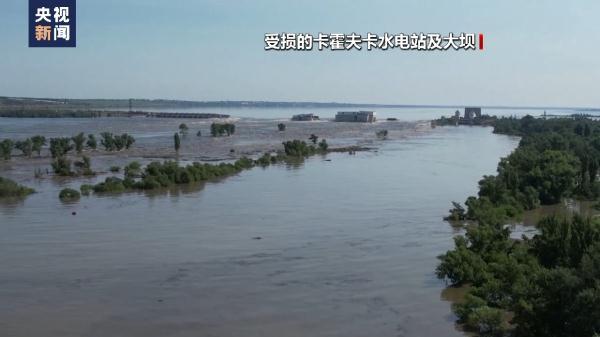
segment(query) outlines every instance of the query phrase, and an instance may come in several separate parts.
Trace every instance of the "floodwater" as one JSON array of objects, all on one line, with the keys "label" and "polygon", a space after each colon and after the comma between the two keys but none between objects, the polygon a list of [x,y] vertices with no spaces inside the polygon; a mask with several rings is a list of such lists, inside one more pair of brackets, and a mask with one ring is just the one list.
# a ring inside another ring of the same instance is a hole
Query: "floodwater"
[{"label": "floodwater", "polygon": [[[77,203],[63,204],[56,197],[61,186],[78,186],[82,180],[31,179],[27,184],[39,191],[21,203],[0,205],[0,336],[85,336],[267,336],[463,336],[455,327],[444,283],[435,278],[436,256],[451,248],[458,230],[442,220],[453,200],[462,201],[477,191],[477,181],[485,174],[494,174],[498,160],[517,146],[518,138],[492,134],[491,127],[444,127],[376,143],[378,150],[349,155],[340,153],[311,158],[299,166],[281,165],[250,170],[218,182],[155,194],[128,193],[116,196],[85,196]],[[7,175],[19,175],[9,166]]]},{"label": "floodwater", "polygon": [[[289,120],[293,114],[313,113],[319,116],[323,119],[333,119],[338,111],[375,110],[378,119],[395,118],[404,121],[429,120],[438,118],[441,116],[453,116],[456,110],[460,110],[461,116],[465,109],[461,107],[451,108],[444,108],[438,107],[434,108],[424,107],[377,108],[342,107],[324,107],[312,108],[300,107],[296,108],[284,107],[261,108],[253,107],[244,108],[234,107],[204,107],[202,108],[173,108],[139,109],[147,111],[184,112],[197,112],[223,114],[227,114],[234,118],[265,119],[276,119]],[[544,109],[484,108],[481,113],[486,114],[500,116],[513,116],[522,117],[526,115],[539,116],[543,114]],[[548,114],[559,115],[568,115],[576,113],[590,113],[588,111],[566,108],[564,109],[555,109],[546,111]],[[134,104],[133,109],[137,110]]]}]

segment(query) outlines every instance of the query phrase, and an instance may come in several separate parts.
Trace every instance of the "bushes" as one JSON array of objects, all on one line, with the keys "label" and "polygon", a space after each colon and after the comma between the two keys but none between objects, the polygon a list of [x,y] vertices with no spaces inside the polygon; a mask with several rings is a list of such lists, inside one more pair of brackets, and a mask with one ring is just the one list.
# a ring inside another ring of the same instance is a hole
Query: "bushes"
[{"label": "bushes", "polygon": [[174,133],[174,147],[176,152],[178,152],[180,148],[181,144],[181,142],[180,137],[178,133]]},{"label": "bushes", "polygon": [[88,176],[93,175],[96,173],[92,171],[91,166],[91,162],[90,158],[86,156],[82,156],[82,159],[79,161],[75,161],[74,165],[77,169],[77,173],[81,175]]},{"label": "bushes", "polygon": [[327,140],[323,138],[318,144],[319,148],[320,151],[323,152],[327,151],[328,147],[328,145],[326,141]]},{"label": "bushes", "polygon": [[[86,135],[82,132],[72,137],[58,137],[50,139],[49,148],[52,158],[58,158],[66,155],[73,149],[79,154],[83,152],[84,146],[93,149],[97,149],[97,142],[94,134],[89,134],[86,139]],[[29,157],[35,152],[40,156],[42,147],[46,144],[46,137],[37,135],[26,139],[15,141],[8,139],[3,140],[0,144],[0,157],[5,160],[11,159],[12,149],[16,148],[22,152],[24,156]],[[123,134],[119,136],[113,136],[112,133],[106,132],[101,134],[103,135],[102,143],[107,151],[118,151],[130,148],[135,141],[133,137],[127,134]]]},{"label": "bushes", "polygon": [[1,154],[3,160],[10,160],[12,155],[12,150],[14,146],[14,142],[12,140],[8,139],[4,139],[0,144],[0,156]]},{"label": "bushes", "polygon": [[188,126],[184,123],[181,123],[179,126],[180,133],[184,134],[183,135],[187,134],[188,130],[189,130]]},{"label": "bushes", "polygon": [[50,141],[50,150],[52,157],[52,158],[56,158],[64,156],[70,151],[74,148],[73,147],[70,143],[71,142],[71,138],[65,137],[61,137],[63,138],[51,138]]},{"label": "bushes", "polygon": [[80,187],[80,191],[82,195],[86,195],[86,196],[90,194],[93,190],[94,186],[89,184],[82,184]]},{"label": "bushes", "polygon": [[[479,183],[479,191],[477,199],[468,201],[467,219],[473,219],[485,213],[503,214],[508,218],[519,216],[523,211],[535,208],[542,204],[557,204],[562,198],[575,197],[594,199],[600,196],[600,183],[597,178],[600,168],[600,137],[598,133],[600,121],[564,119],[541,120],[530,117],[520,119],[498,119],[494,131],[498,133],[505,133],[524,136],[519,145],[508,157],[501,159],[495,176],[484,176]],[[589,129],[582,125],[580,134],[574,131],[577,124],[585,122]]]},{"label": "bushes", "polygon": [[28,157],[32,157],[31,156],[33,152],[33,144],[32,140],[28,138],[29,139],[27,139],[23,141],[17,141],[15,144],[15,148],[16,148],[22,152],[24,156]]},{"label": "bushes", "polygon": [[[507,219],[540,205],[556,203],[566,197],[599,198],[600,188],[598,180],[600,149],[600,122],[582,118],[541,120],[528,116],[521,119],[498,119],[493,132],[522,136],[519,147],[499,163],[497,176],[485,176],[479,183],[478,197],[469,197],[466,202],[467,212],[458,204],[451,211],[451,217],[474,220],[478,223],[467,227],[466,236],[455,238],[455,248],[440,256],[436,274],[454,284],[471,284],[465,303],[454,305],[454,311],[465,326],[483,336],[518,336],[522,337],[545,336],[592,336],[600,330],[600,220],[585,219],[578,216],[560,219],[553,217],[544,219],[538,223],[539,233],[532,238],[518,241],[510,239],[509,230],[503,226]],[[513,313],[512,326],[507,325],[507,312]]]},{"label": "bushes", "polygon": [[0,177],[0,198],[19,198],[24,197],[30,194],[36,192],[32,189],[21,185],[7,178]]},{"label": "bushes", "polygon": [[319,152],[324,153],[328,150],[328,145],[325,139],[322,139],[318,145],[318,149],[312,145],[308,145],[305,141],[296,140],[283,142],[285,154],[291,157],[304,157],[308,156],[313,155]]},{"label": "bushes", "polygon": [[54,159],[51,165],[55,174],[61,176],[70,176],[74,174],[71,170],[71,161],[65,157],[61,156]]},{"label": "bushes", "polygon": [[222,136],[226,134],[228,136],[233,135],[235,132],[235,125],[230,123],[212,123],[211,126],[211,134],[213,137]]},{"label": "bushes", "polygon": [[141,165],[138,161],[134,161],[124,167],[124,171],[125,177],[130,178],[132,178],[139,177],[141,173]]},{"label": "bushes", "polygon": [[[181,184],[186,184],[205,181],[217,178],[225,177],[253,167],[255,162],[248,158],[241,158],[232,164],[228,163],[221,163],[217,165],[196,163],[185,166],[179,166],[177,162],[172,161],[158,162],[150,162],[142,172],[139,163],[133,162],[125,167],[126,177],[124,180],[114,177],[108,177],[105,181],[94,186],[94,192],[122,192],[128,189],[135,190],[149,190]],[[134,179],[140,177],[139,181]]]},{"label": "bushes", "polygon": [[115,177],[107,177],[104,182],[94,185],[93,188],[94,192],[99,193],[119,193],[125,191],[125,187],[123,183],[123,180]]},{"label": "bushes", "polygon": [[97,141],[95,135],[91,134],[88,134],[88,138],[87,139],[86,144],[90,149],[95,150],[97,147]]},{"label": "bushes", "polygon": [[125,133],[121,135],[114,135],[109,132],[104,132],[100,134],[101,138],[101,144],[105,149],[107,151],[120,151],[124,149],[129,149],[135,142],[134,137]]},{"label": "bushes", "polygon": [[62,201],[75,201],[80,199],[81,195],[77,190],[69,188],[65,188],[60,191],[59,195],[59,199]]},{"label": "bushes", "polygon": [[84,144],[86,140],[86,138],[83,132],[82,132],[72,137],[72,138],[76,152],[79,154],[83,151]]},{"label": "bushes", "polygon": [[31,136],[32,146],[32,150],[38,154],[39,157],[41,153],[41,149],[45,144],[46,146],[46,138],[43,136],[37,135],[32,137]]}]

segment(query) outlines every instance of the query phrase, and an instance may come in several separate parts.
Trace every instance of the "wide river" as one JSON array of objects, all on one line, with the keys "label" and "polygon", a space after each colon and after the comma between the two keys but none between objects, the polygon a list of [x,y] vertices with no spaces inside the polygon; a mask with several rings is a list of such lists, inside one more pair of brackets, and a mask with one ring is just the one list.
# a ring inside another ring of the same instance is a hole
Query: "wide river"
[{"label": "wide river", "polygon": [[518,138],[492,134],[492,128],[472,127],[443,127],[405,138],[383,142],[377,151],[314,157],[299,166],[273,166],[265,169],[255,168],[225,180],[189,189],[149,195],[131,193],[107,197],[84,197],[76,204],[62,204],[58,199],[56,181],[44,180],[28,184],[40,191],[18,204],[0,204],[0,336],[42,336],[46,337],[93,336],[274,336],[462,336],[455,326],[448,299],[442,292],[446,285],[435,277],[436,256],[453,247],[452,237],[461,232],[442,220],[453,200],[462,201],[477,191],[477,181],[485,174],[494,174],[498,160],[517,146]]}]

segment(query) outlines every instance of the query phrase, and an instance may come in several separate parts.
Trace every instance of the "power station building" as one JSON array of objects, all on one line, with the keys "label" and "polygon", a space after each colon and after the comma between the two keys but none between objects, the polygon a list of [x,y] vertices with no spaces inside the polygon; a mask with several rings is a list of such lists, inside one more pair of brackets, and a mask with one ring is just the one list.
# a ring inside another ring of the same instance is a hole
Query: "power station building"
[{"label": "power station building", "polygon": [[376,116],[374,111],[341,111],[336,114],[335,119],[336,122],[356,122],[371,123],[376,121]]}]

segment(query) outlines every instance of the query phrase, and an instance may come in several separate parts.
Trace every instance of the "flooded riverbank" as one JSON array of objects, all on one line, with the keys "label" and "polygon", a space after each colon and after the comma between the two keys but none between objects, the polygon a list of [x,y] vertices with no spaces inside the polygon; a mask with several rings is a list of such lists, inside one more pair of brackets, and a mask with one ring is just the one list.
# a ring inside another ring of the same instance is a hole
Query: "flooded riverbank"
[{"label": "flooded riverbank", "polygon": [[[115,134],[129,133],[137,140],[130,149],[119,152],[105,152],[99,143],[98,150],[85,150],[84,154],[91,157],[93,169],[99,172],[106,172],[112,165],[123,166],[134,160],[144,163],[154,160],[176,159],[185,162],[234,160],[244,156],[255,156],[265,152],[283,150],[282,142],[295,139],[307,141],[311,134],[315,134],[321,139],[326,139],[330,147],[359,146],[376,146],[383,141],[376,136],[377,131],[388,130],[386,140],[399,140],[428,131],[431,126],[426,122],[397,121],[393,122],[383,121],[375,123],[337,123],[330,121],[294,122],[272,119],[231,119],[226,121],[236,124],[236,133],[230,137],[210,137],[210,123],[223,121],[219,120],[137,118],[120,118],[62,118],[58,119],[36,118],[21,119],[11,118],[0,120],[0,131],[3,137],[17,140],[39,135],[49,137],[70,137],[80,132],[87,134],[95,134],[98,139],[101,132],[111,132]],[[42,149],[42,157],[24,158],[15,151],[15,155],[11,161],[0,161],[0,172],[7,177],[23,182],[31,180],[34,170],[52,171],[50,165],[51,159],[48,149]],[[178,153],[173,148],[173,134],[178,131],[180,123],[185,123],[189,129],[187,133],[181,137],[181,148]],[[276,126],[283,121],[287,128],[281,133]]]},{"label": "flooded riverbank", "polygon": [[264,169],[256,168],[218,183],[210,183],[186,190],[152,195],[129,193],[117,196],[83,197],[79,203],[63,204],[55,197],[59,187],[71,184],[50,179],[35,180],[32,187],[39,191],[18,205],[0,205],[0,221],[3,233],[0,239],[0,333],[9,336],[289,336],[459,336],[449,304],[440,295],[445,285],[433,276],[437,256],[450,248],[456,230],[442,220],[452,200],[462,200],[475,192],[480,176],[494,173],[499,158],[509,153],[519,142],[514,138],[491,134],[491,128],[443,128],[379,144],[379,152],[348,154],[329,154],[326,158],[314,157],[297,166],[278,165]]}]

